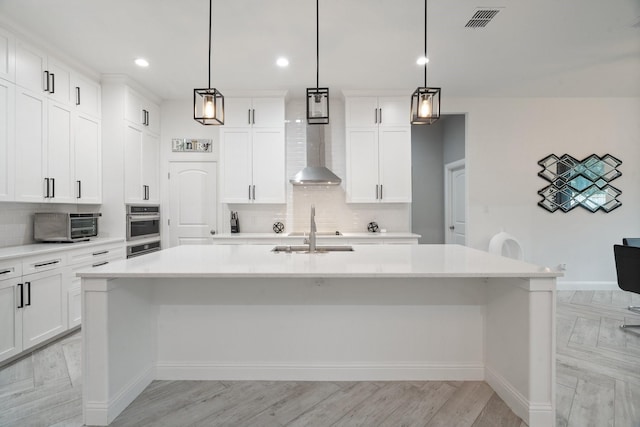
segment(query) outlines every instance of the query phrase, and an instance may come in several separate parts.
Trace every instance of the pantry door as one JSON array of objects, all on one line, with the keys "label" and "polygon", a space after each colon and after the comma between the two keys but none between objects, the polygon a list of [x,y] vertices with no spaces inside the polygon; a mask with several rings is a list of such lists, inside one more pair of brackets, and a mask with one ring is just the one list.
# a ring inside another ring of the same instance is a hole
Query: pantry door
[{"label": "pantry door", "polygon": [[215,234],[216,220],[216,205],[217,197],[216,190],[217,162],[169,162],[169,201],[170,205],[169,230],[169,247],[188,244],[212,244],[211,236]]}]

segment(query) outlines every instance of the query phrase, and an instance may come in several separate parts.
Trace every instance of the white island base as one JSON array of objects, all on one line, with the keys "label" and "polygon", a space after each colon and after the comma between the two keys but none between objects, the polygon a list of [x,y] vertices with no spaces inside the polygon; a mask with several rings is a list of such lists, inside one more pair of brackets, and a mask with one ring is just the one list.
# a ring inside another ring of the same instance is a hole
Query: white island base
[{"label": "white island base", "polygon": [[532,427],[555,425],[555,274],[532,265],[453,245],[356,246],[353,253],[305,254],[274,254],[265,246],[183,246],[83,272],[83,399],[85,425],[107,425],[154,380],[485,380],[521,419]]}]

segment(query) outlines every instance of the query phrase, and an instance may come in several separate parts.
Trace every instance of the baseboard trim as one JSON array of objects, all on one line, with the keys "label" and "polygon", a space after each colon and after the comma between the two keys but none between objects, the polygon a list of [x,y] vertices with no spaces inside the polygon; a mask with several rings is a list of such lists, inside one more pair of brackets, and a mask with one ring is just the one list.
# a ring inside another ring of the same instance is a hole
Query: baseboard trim
[{"label": "baseboard trim", "polygon": [[562,281],[558,280],[556,284],[556,289],[560,291],[606,291],[619,290],[617,282],[599,281]]},{"label": "baseboard trim", "polygon": [[156,369],[156,379],[161,380],[271,380],[302,381],[368,381],[441,380],[480,381],[484,380],[484,364],[479,364],[373,364],[325,364],[321,365],[313,364],[224,364],[200,362],[158,362]]},{"label": "baseboard trim", "polygon": [[139,395],[155,378],[155,370],[152,365],[144,370],[141,374],[134,378],[120,390],[116,394],[116,395],[107,402],[91,401],[84,404],[84,424],[89,425],[104,426],[108,425],[130,404],[136,399]]},{"label": "baseboard trim", "polygon": [[537,403],[531,402],[508,382],[505,378],[487,366],[485,372],[485,380],[505,403],[511,408],[511,410],[523,420],[531,427],[542,427],[554,425],[555,417],[555,411],[551,402],[547,403]]}]

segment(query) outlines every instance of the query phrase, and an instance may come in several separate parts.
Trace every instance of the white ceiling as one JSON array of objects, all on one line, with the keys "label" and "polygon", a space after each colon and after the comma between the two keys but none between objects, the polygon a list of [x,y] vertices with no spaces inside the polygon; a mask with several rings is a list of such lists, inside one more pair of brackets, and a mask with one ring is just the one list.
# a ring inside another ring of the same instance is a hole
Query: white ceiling
[{"label": "white ceiling", "polygon": [[[482,0],[430,0],[428,30],[429,86],[442,86],[443,97],[455,96],[640,96],[640,0]],[[164,99],[191,98],[193,88],[207,87],[208,0],[0,0],[0,21],[20,32],[24,32],[101,73],[121,73],[129,75]],[[294,94],[302,94],[305,87],[315,87],[315,0],[214,0],[212,85],[222,91],[287,89]],[[424,21],[424,0],[320,0],[320,86],[328,86],[333,93],[343,89],[401,89],[410,91],[423,84],[423,69],[414,62],[423,53]],[[466,29],[464,25],[478,6],[503,8],[485,29]],[[141,55],[151,62],[149,69],[138,69],[132,61]],[[283,70],[275,65],[276,58],[281,55],[289,57],[290,66]]]}]

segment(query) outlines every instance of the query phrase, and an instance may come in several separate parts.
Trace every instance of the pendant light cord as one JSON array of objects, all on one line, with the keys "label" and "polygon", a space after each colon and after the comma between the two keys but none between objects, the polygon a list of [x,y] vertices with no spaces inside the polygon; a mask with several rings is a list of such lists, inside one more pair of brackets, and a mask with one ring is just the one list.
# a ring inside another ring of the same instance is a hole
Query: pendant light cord
[{"label": "pendant light cord", "polygon": [[316,89],[320,88],[319,87],[319,0],[316,0]]},{"label": "pendant light cord", "polygon": [[424,17],[425,22],[424,43],[424,54],[425,58],[424,73],[424,86],[427,87],[427,65],[428,61],[427,52],[427,0],[425,0],[425,4]]},{"label": "pendant light cord", "polygon": [[208,81],[208,88],[211,88],[211,58],[212,46],[211,48],[212,42],[212,0],[210,0],[210,4],[209,23],[209,53],[208,62],[209,66]]}]

